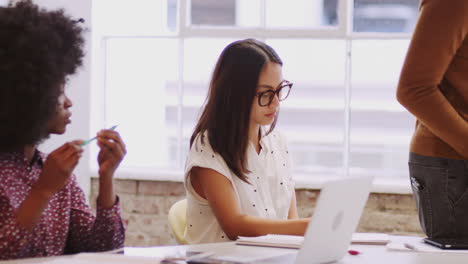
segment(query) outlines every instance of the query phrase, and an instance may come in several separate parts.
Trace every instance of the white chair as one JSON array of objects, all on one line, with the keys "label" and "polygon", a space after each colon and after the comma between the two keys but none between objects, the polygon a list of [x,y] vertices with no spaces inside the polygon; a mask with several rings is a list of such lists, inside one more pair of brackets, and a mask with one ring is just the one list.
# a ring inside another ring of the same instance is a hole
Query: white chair
[{"label": "white chair", "polygon": [[185,199],[177,202],[172,205],[169,211],[168,215],[168,219],[169,225],[174,236],[176,240],[179,244],[187,244],[186,240],[184,238],[184,233],[186,226],[186,216],[187,200]]}]

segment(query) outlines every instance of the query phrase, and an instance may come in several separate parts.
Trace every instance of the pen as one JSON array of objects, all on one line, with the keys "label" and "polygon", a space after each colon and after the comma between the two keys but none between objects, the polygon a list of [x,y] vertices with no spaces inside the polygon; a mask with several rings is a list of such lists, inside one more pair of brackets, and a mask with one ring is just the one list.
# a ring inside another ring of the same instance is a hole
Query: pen
[{"label": "pen", "polygon": [[[92,138],[88,140],[87,140],[80,144],[80,148],[81,147],[85,146],[97,138],[97,136],[96,136]],[[119,125],[115,125],[110,128],[108,129],[112,130],[116,130],[114,129]]]},{"label": "pen", "polygon": [[408,243],[404,243],[405,248],[412,250],[417,251],[416,247]]}]

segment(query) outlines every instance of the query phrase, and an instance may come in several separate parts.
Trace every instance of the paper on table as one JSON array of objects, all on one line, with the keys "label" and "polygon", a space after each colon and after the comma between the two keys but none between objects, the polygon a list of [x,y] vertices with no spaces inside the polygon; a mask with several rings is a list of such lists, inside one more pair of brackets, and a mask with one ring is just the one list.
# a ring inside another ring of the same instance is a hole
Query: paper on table
[{"label": "paper on table", "polygon": [[85,254],[80,254],[73,256],[69,258],[59,258],[46,262],[49,264],[125,264],[129,263],[148,264],[156,264],[161,262],[162,258],[137,257],[132,257],[121,255],[112,254],[92,253],[83,253]]},{"label": "paper on table", "polygon": [[[239,237],[235,244],[243,245],[247,245],[264,246],[271,247],[294,248],[299,249],[303,242],[304,238],[303,236],[281,235],[265,235],[267,236],[251,237]],[[386,244],[391,240],[387,234],[375,233],[354,233],[352,239],[352,244],[382,245]]]},{"label": "paper on table", "polygon": [[468,250],[460,250],[452,249],[454,250],[446,249],[440,249],[436,247],[426,244],[421,237],[407,237],[409,238],[404,238],[393,241],[387,244],[387,250],[400,251],[426,252],[439,253],[449,253],[468,254]]},{"label": "paper on table", "polygon": [[61,259],[62,260],[68,261],[66,260],[71,258],[68,256],[53,256],[51,257],[34,257],[30,258],[16,259],[4,261],[0,261],[0,263],[17,264],[41,264],[58,263],[62,263]]},{"label": "paper on table", "polygon": [[256,237],[240,237],[236,240],[236,244],[243,245],[265,246],[270,247],[274,247],[291,248],[298,249],[302,245],[304,238],[303,236],[281,235],[273,235],[268,235]]},{"label": "paper on table", "polygon": [[222,262],[243,263],[253,263],[270,258],[270,256],[259,256],[255,257],[249,256],[251,257],[240,256],[222,255],[220,256],[212,256],[208,258],[211,260],[217,260]]},{"label": "paper on table", "polygon": [[354,233],[352,237],[352,244],[373,245],[386,245],[389,241],[390,243],[390,238],[388,234],[380,233]]},{"label": "paper on table", "polygon": [[162,259],[168,257],[185,257],[185,250],[183,250],[176,248],[151,247],[126,247],[125,246],[124,251],[125,256],[145,257],[158,258]]}]

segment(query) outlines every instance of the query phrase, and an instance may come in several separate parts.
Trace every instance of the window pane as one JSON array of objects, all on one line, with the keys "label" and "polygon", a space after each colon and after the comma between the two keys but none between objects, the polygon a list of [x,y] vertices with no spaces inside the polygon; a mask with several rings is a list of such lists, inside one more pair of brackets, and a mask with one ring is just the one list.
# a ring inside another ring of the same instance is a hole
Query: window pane
[{"label": "window pane", "polygon": [[418,9],[420,0],[354,0],[354,16],[353,20],[354,24],[354,32],[412,32],[414,28],[418,15]]},{"label": "window pane", "polygon": [[353,44],[352,79],[351,126],[351,144],[350,165],[352,174],[368,174],[377,176],[406,177],[408,173],[407,163],[409,142],[414,128],[414,119],[396,100],[396,89],[400,72],[409,42],[408,40],[355,40]]},{"label": "window pane", "polygon": [[255,0],[191,0],[191,24],[201,26],[248,27],[260,26],[260,5],[261,1]]},{"label": "window pane", "polygon": [[98,0],[93,2],[93,29],[101,35],[150,35],[165,34],[176,31],[177,0],[134,0],[130,1],[122,0]]},{"label": "window pane", "polygon": [[297,172],[305,172],[309,175],[322,176],[341,172],[343,160],[344,97],[344,86],[345,44],[343,40],[283,40],[276,39],[267,41],[278,53],[284,62],[283,69],[284,78],[295,83],[288,98],[282,102],[277,128],[286,135],[294,160],[294,167]]},{"label": "window pane", "polygon": [[106,44],[107,51],[106,70],[106,122],[108,126],[118,123],[120,133],[125,136],[128,153],[123,162],[123,167],[177,167],[177,115],[172,114],[177,107],[178,97],[177,89],[168,89],[168,85],[175,83],[177,76],[177,40],[140,38],[124,39],[109,39]]},{"label": "window pane", "polygon": [[286,1],[282,0],[268,0],[266,3],[266,23],[267,27],[292,27],[299,28],[303,27],[310,28],[316,28],[326,26],[337,26],[338,23],[337,18],[337,4],[338,0],[290,0]]},{"label": "window pane", "polygon": [[201,108],[207,96],[209,84],[216,62],[222,51],[228,44],[234,41],[234,39],[193,38],[185,40],[185,48],[184,52],[185,56],[184,65],[184,78],[183,87],[184,91],[182,116],[183,120],[183,136],[182,157],[185,157],[189,149],[189,139],[194,129],[200,113],[201,113]]}]

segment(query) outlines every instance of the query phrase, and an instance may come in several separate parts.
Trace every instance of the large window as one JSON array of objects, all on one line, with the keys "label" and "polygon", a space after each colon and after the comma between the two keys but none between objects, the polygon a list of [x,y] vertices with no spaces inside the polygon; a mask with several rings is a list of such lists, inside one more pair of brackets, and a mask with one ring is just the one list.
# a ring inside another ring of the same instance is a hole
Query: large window
[{"label": "large window", "polygon": [[289,98],[282,103],[278,128],[287,136],[294,159],[295,177],[302,182],[318,182],[329,177],[344,175],[375,175],[380,182],[397,182],[407,178],[408,145],[415,121],[396,101],[395,92],[401,66],[418,13],[418,0],[163,0],[95,0],[93,4],[94,64],[96,73],[93,79],[93,125],[96,129],[117,124],[127,143],[128,155],[122,166],[132,172],[151,171],[150,175],[166,175],[181,179],[188,147],[188,141],[205,99],[211,74],[216,60],[223,48],[232,41],[251,37],[265,41],[277,51],[285,63],[283,69],[285,78],[295,83]]}]

